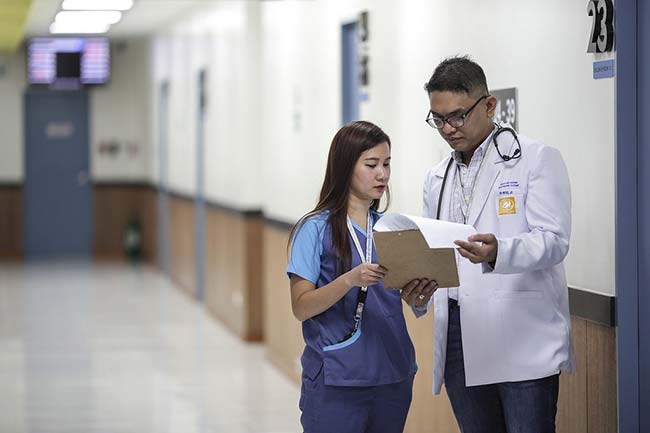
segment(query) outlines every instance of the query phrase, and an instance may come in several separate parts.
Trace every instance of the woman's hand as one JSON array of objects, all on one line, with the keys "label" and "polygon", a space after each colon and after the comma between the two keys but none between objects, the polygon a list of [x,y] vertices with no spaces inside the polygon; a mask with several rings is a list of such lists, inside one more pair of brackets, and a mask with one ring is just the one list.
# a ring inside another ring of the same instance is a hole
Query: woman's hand
[{"label": "woman's hand", "polygon": [[438,288],[438,284],[435,280],[419,279],[415,279],[405,285],[401,290],[401,297],[409,306],[418,308],[427,305],[431,297]]},{"label": "woman's hand", "polygon": [[374,264],[362,263],[345,274],[347,284],[351,287],[355,287],[370,286],[379,282],[384,278],[386,270],[378,264]]}]

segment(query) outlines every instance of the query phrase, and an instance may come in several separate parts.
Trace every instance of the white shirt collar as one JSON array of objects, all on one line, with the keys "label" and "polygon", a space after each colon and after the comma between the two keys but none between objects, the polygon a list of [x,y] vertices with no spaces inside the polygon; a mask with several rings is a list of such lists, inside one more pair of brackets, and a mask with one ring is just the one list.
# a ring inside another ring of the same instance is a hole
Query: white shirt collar
[{"label": "white shirt collar", "polygon": [[[485,154],[491,142],[492,137],[497,128],[494,126],[493,130],[481,144],[474,152],[470,161],[470,162],[475,159],[481,160]],[[452,153],[452,158],[455,160],[456,164],[463,164],[461,152],[453,150]]]}]

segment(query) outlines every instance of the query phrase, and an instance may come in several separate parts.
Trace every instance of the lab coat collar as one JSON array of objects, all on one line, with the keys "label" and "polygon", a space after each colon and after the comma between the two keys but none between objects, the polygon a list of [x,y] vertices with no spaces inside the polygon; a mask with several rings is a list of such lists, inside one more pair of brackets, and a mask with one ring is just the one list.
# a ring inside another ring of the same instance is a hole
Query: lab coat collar
[{"label": "lab coat collar", "polygon": [[443,178],[451,157],[452,156],[449,156],[439,163],[434,172],[434,175],[439,178]]}]

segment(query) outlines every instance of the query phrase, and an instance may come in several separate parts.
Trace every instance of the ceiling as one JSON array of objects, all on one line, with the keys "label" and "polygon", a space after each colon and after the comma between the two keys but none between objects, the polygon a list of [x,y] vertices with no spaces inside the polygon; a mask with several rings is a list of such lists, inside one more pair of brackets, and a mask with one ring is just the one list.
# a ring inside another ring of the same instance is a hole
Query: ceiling
[{"label": "ceiling", "polygon": [[[183,17],[220,0],[134,0],[134,5],[132,9],[124,14],[122,20],[117,24],[112,26],[107,35],[113,38],[127,38],[149,34],[168,23]],[[24,29],[24,37],[49,35],[49,26],[52,22],[54,17],[59,10],[62,0],[0,0],[0,17],[2,17],[2,11],[10,8],[6,6],[14,3],[21,4],[32,4]],[[4,23],[0,20],[0,42],[4,29]],[[19,33],[18,42],[22,39],[22,28],[13,31]]]},{"label": "ceiling", "polygon": [[31,0],[0,0],[0,52],[11,52],[16,48],[22,39],[23,27],[29,11]]}]

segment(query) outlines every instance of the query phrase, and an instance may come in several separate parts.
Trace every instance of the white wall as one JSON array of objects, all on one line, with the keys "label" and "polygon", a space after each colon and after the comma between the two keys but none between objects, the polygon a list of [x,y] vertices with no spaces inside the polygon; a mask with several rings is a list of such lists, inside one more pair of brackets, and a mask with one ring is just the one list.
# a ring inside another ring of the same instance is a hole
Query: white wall
[{"label": "white wall", "polygon": [[[145,39],[136,39],[112,44],[112,75],[109,83],[92,89],[90,101],[91,111],[91,172],[94,180],[103,181],[141,181],[150,178],[152,159],[150,154],[151,138],[150,118],[151,112],[150,79],[148,55],[150,51],[149,42]],[[119,150],[114,156],[100,152],[100,144],[115,141],[119,146]]]},{"label": "white wall", "polygon": [[[395,179],[395,209],[418,210],[420,197],[410,192],[418,172],[423,172],[432,160],[439,160],[443,154],[431,155],[431,147],[442,154],[448,151],[445,143],[421,121],[427,110],[426,95],[421,89],[436,63],[447,55],[458,53],[469,53],[484,67],[490,88],[518,87],[519,129],[523,134],[540,139],[560,149],[569,168],[573,193],[573,230],[570,254],[566,262],[570,284],[614,294],[615,83],[614,79],[592,80],[592,65],[595,56],[586,53],[587,39],[591,26],[585,3],[554,0],[544,2],[499,0],[490,2],[469,1],[457,2],[452,9],[426,2],[404,2],[399,10],[398,42],[399,50],[391,66],[383,64],[375,69],[386,72],[392,69],[398,71],[397,82],[415,84],[400,88],[396,114],[404,116],[395,132],[395,172],[412,174]],[[422,13],[428,8],[437,13]],[[595,242],[599,246],[595,255]]]},{"label": "white wall", "polygon": [[238,207],[261,207],[269,217],[292,221],[313,207],[322,181],[329,144],[340,123],[340,26],[364,10],[370,11],[370,73],[369,100],[362,105],[361,116],[380,125],[393,140],[393,210],[419,214],[421,206],[421,184],[424,171],[449,153],[448,145],[423,122],[429,106],[423,86],[439,61],[452,54],[469,54],[484,67],[490,88],[518,87],[520,132],[560,148],[569,168],[573,190],[573,238],[567,264],[570,284],[607,293],[614,293],[614,222],[615,80],[592,80],[593,55],[585,53],[591,24],[584,3],[564,0],[535,1],[531,0],[456,1],[451,8],[449,2],[416,0],[407,1],[333,0],[304,2],[223,2],[201,14],[161,33],[156,40],[155,71],[157,83],[168,78],[172,86],[172,115],[170,141],[170,183],[173,190],[194,191],[195,76],[197,64],[206,64],[210,72],[210,105],[206,163],[208,197]]},{"label": "white wall", "polygon": [[[197,136],[198,76],[201,69],[206,69],[208,80],[208,100],[204,160],[206,198],[240,209],[259,208],[261,200],[260,177],[260,128],[262,109],[260,98],[260,46],[259,5],[255,2],[226,2],[212,5],[195,16],[161,31],[154,40],[154,100],[155,112],[152,124],[156,139],[159,140],[159,88],[166,80],[170,86],[170,117],[168,143],[169,153],[168,182],[170,190],[192,194],[196,191],[196,148]],[[154,171],[156,180],[159,176],[157,167]]]},{"label": "white wall", "polygon": [[0,182],[22,182],[24,175],[23,126],[23,92],[26,84],[25,71],[25,60],[22,52],[19,52],[7,59],[5,75],[0,76]]},{"label": "white wall", "polygon": [[[93,180],[114,180],[118,181],[141,180],[149,177],[151,158],[149,151],[151,142],[149,120],[151,111],[148,91],[149,47],[146,39],[127,42],[125,49],[112,51],[112,77],[108,85],[89,88],[90,120],[90,167]],[[20,50],[10,60],[6,75],[0,78],[0,181],[22,182],[24,178],[24,120],[23,95],[27,85],[24,52]],[[121,144],[120,151],[115,158],[99,154],[99,144],[107,140],[113,140]],[[123,145],[130,143],[137,149],[137,153],[130,153]]]}]

